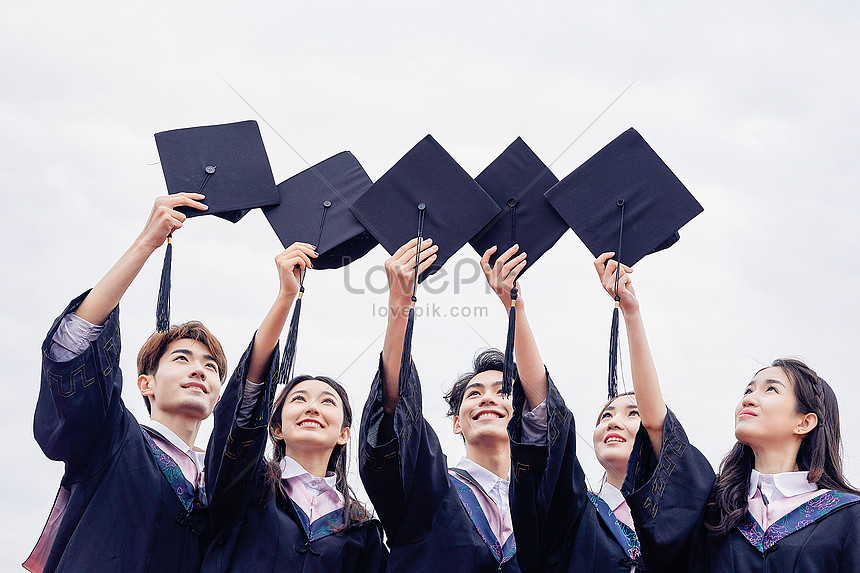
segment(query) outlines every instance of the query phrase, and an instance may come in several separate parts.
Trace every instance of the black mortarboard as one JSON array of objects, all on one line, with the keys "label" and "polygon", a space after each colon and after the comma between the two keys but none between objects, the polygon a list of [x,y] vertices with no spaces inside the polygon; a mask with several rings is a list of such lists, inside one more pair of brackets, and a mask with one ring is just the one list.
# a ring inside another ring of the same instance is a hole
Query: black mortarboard
[{"label": "black mortarboard", "polygon": [[356,158],[348,151],[344,151],[307,169],[279,184],[277,188],[280,198],[280,205],[263,209],[264,214],[285,248],[298,241],[314,244],[319,255],[313,262],[315,269],[329,269],[340,268],[363,256],[373,248],[378,242],[350,212],[349,207],[371,186],[372,182]]},{"label": "black mortarboard", "polygon": [[[546,193],[547,199],[571,227],[595,257],[604,252],[614,251],[616,260],[631,266],[648,254],[669,247],[679,239],[678,230],[704,209],[669,168],[637,132],[631,127],[603,148]],[[610,347],[609,397],[613,398],[617,393],[616,375],[618,327],[618,298],[616,294],[616,307],[613,313]]]},{"label": "black mortarboard", "polygon": [[169,193],[195,192],[207,195],[203,202],[210,207],[206,212],[189,209],[182,211],[189,217],[207,214],[215,215],[235,223],[253,208],[277,204],[279,200],[273,176],[257,122],[250,120],[235,123],[179,129],[157,133],[155,137],[162,168]]},{"label": "black mortarboard", "polygon": [[[352,210],[359,220],[392,255],[399,247],[417,236],[420,254],[422,237],[432,238],[437,249],[435,262],[420,277],[416,277],[415,284],[434,273],[494,217],[500,210],[493,200],[439,144],[432,136],[428,135],[410,150],[354,203]],[[414,319],[415,292],[413,289],[412,308],[409,313],[401,361],[399,388],[405,387],[404,383],[411,367],[411,342]],[[415,273],[419,267],[416,261]]]},{"label": "black mortarboard", "polygon": [[[363,227],[349,210],[349,206],[371,186],[372,182],[356,158],[349,151],[344,151],[313,166],[279,184],[280,204],[263,210],[269,222],[285,248],[297,241],[313,244],[319,256],[313,260],[313,269],[332,269],[344,266],[366,254],[377,244],[376,239]],[[297,344],[298,326],[304,289],[302,273],[299,296],[295,304],[281,364],[279,381],[286,382],[291,376]]]},{"label": "black mortarboard", "polygon": [[[493,200],[443,148],[432,136],[428,135],[417,144],[371,186],[354,204],[352,210],[359,220],[374,236],[389,254],[393,254],[399,247],[418,235],[419,213],[423,213],[423,236],[430,237],[438,248],[436,262],[421,275],[419,282],[436,272],[453,255],[501,211]],[[427,207],[419,212],[419,203]]]},{"label": "black mortarboard", "polygon": [[[235,223],[253,208],[277,204],[279,200],[272,173],[257,123],[253,120],[236,123],[178,129],[154,134],[166,185],[170,194],[185,192],[205,194],[203,202],[210,208],[205,211],[178,207],[188,217],[212,214]],[[169,328],[169,300],[172,251],[172,241],[169,235],[163,266],[156,313],[156,329],[161,332]]]},{"label": "black mortarboard", "polygon": [[[519,252],[527,253],[527,262],[517,279],[541,256],[555,244],[568,228],[567,224],[544,197],[544,193],[559,180],[519,136],[486,168],[476,177],[476,181],[493,199],[502,210],[470,243],[480,255],[493,246],[499,247],[490,260],[491,266],[497,257],[515,244],[519,244]],[[503,374],[503,392],[510,393],[513,381],[513,342],[515,331],[515,306],[517,293],[516,286],[511,293],[511,304],[505,354],[505,370]]]}]

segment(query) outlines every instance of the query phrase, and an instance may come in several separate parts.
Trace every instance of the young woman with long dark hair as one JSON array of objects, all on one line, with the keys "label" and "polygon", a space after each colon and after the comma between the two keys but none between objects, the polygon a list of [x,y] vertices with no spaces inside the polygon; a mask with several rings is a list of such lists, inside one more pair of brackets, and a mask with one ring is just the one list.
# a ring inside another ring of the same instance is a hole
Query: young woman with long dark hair
[{"label": "young woman with long dark hair", "polygon": [[[735,445],[723,461],[718,477],[702,454],[690,444],[678,419],[665,407],[656,371],[632,373],[642,424],[632,451],[623,491],[630,506],[648,571],[754,572],[759,571],[854,571],[860,569],[860,494],[843,477],[838,404],[832,388],[806,364],[796,359],[779,359],[755,373],[744,387],[735,412]],[[637,315],[639,306],[628,272],[621,268],[618,289],[622,307]],[[614,297],[616,264],[607,252],[594,262],[606,290]],[[634,335],[630,342],[631,355],[650,351]]]},{"label": "young woman with long dark hair", "polygon": [[[214,540],[204,558],[203,572],[377,572],[385,570],[387,558],[380,525],[355,498],[347,482],[347,447],[353,415],[346,391],[339,383],[329,377],[302,375],[291,379],[273,402],[278,368],[277,342],[300,286],[300,276],[316,256],[313,246],[296,242],[276,258],[280,281],[279,294],[234,373],[215,412],[215,424],[210,443],[207,477]],[[273,459],[264,459],[267,436],[272,440]]]}]

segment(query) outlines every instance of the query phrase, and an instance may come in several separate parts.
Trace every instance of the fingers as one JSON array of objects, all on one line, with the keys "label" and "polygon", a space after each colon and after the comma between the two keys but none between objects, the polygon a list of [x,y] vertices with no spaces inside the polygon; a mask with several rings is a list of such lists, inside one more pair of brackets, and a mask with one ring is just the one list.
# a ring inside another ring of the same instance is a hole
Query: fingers
[{"label": "fingers", "polygon": [[[520,253],[520,254],[512,258],[502,265],[499,275],[506,284],[513,284],[518,274],[526,266],[526,253]],[[496,260],[496,268],[499,268],[499,262],[503,255],[511,252],[511,248],[507,251]],[[516,244],[512,249],[519,248]]]},{"label": "fingers", "polygon": [[[392,258],[397,259],[401,258],[403,254],[407,251],[416,247],[419,239],[415,237],[400,247],[395,252],[392,256]],[[428,242],[432,243],[432,239],[424,239],[421,244]],[[413,254],[414,257],[414,251]]]},{"label": "fingers", "polygon": [[486,275],[488,276],[492,269],[489,263],[489,261],[493,253],[497,251],[498,247],[494,245],[485,251],[480,261],[481,267]]},{"label": "fingers", "polygon": [[420,275],[426,271],[437,259],[437,254],[433,254],[429,255],[426,259],[422,260],[418,267],[418,275]]},{"label": "fingers", "polygon": [[205,200],[205,195],[197,193],[179,193],[167,196],[170,200],[172,208],[180,206],[186,206],[203,211],[208,210],[209,206],[199,201]]}]

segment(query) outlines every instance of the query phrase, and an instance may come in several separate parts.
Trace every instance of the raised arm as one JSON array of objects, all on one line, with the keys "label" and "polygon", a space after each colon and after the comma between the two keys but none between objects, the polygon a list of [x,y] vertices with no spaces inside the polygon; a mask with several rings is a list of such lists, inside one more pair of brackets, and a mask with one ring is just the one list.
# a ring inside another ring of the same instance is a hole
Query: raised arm
[{"label": "raised arm", "polygon": [[[656,369],[648,342],[638,300],[635,294],[630,276],[632,269],[621,264],[618,281],[618,293],[620,300],[620,306],[625,322],[629,347],[631,370],[636,400],[640,415],[641,423],[646,429],[655,455],[659,456],[662,443],[663,427],[667,410],[662,394]],[[604,288],[611,296],[615,296],[615,274],[619,263],[610,259],[615,253],[610,252],[601,254],[593,263]]]},{"label": "raised arm", "polygon": [[548,388],[546,370],[526,315],[524,297],[516,278],[525,267],[527,253],[516,254],[519,248],[517,244],[498,256],[493,266],[489,264],[490,257],[498,250],[496,246],[490,248],[482,256],[481,265],[488,283],[497,295],[508,312],[511,305],[511,289],[516,285],[518,292],[516,303],[516,315],[514,349],[518,373],[529,408],[533,409],[546,399]]},{"label": "raised arm", "polygon": [[199,201],[204,199],[204,195],[196,193],[179,193],[157,198],[143,230],[134,242],[115,264],[95,286],[75,311],[76,315],[94,325],[103,325],[113,309],[119,304],[120,300],[153,252],[160,247],[172,232],[182,227],[187,216],[176,210],[176,207],[185,206],[205,211],[209,207]]},{"label": "raised arm", "polygon": [[[398,399],[398,382],[404,339],[411,303],[414,281],[416,256],[418,248],[418,241],[416,237],[402,246],[386,261],[385,265],[389,286],[388,324],[384,340],[382,355],[383,407],[385,413],[393,415]],[[437,248],[430,239],[423,239],[421,243],[421,251],[418,268],[419,275],[427,269],[436,259]]]},{"label": "raised arm", "polygon": [[277,344],[290,310],[300,287],[301,277],[307,268],[314,268],[310,259],[318,257],[314,246],[304,243],[296,242],[275,257],[279,278],[279,291],[273,304],[257,331],[248,367],[247,376],[248,380],[255,383],[262,383],[270,362],[271,355]]}]

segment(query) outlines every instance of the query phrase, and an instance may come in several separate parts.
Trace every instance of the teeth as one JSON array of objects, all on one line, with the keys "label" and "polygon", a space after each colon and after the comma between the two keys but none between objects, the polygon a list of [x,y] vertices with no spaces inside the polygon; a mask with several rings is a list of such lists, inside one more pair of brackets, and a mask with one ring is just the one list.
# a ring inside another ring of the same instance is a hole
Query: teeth
[{"label": "teeth", "polygon": [[477,420],[481,420],[489,417],[496,418],[500,418],[501,416],[494,412],[487,412],[480,414],[477,418]]},{"label": "teeth", "polygon": [[307,420],[309,421],[304,421],[300,423],[300,427],[311,427],[322,428],[322,425],[316,422]]},{"label": "teeth", "polygon": [[616,437],[610,437],[605,440],[605,443],[622,443],[626,441],[624,439]]}]

